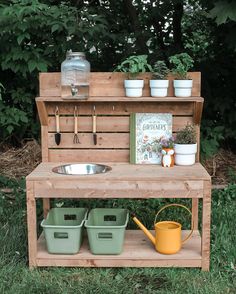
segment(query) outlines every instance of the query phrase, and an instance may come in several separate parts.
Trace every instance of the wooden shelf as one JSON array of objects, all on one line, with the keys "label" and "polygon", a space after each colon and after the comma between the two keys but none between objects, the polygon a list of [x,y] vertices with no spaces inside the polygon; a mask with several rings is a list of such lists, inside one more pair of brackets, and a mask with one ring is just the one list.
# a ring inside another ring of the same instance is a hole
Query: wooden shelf
[{"label": "wooden shelf", "polygon": [[[37,245],[37,251],[36,262],[37,266],[66,266],[70,267],[74,266],[87,267],[159,267],[157,266],[166,267],[201,267],[201,239],[199,231],[194,231],[191,239],[184,244],[181,250],[177,254],[167,255],[159,254],[149,240],[145,236],[142,231],[136,230],[127,230],[126,232],[123,253],[119,255],[93,255],[89,250],[88,242],[86,238],[83,243],[78,254],[72,255],[67,255],[49,254],[47,251],[44,235],[42,234],[39,239]],[[187,235],[190,232],[186,230],[182,232],[183,237]]]},{"label": "wooden shelf", "polygon": [[48,96],[42,97],[36,97],[36,101],[51,102],[73,102],[82,103],[87,102],[85,103],[94,102],[203,102],[205,98],[199,97],[161,97],[159,98],[147,96],[145,97],[143,96],[139,98],[133,98],[121,96],[113,96],[108,97],[104,96],[96,96],[90,97],[87,99],[62,99],[61,96]]}]

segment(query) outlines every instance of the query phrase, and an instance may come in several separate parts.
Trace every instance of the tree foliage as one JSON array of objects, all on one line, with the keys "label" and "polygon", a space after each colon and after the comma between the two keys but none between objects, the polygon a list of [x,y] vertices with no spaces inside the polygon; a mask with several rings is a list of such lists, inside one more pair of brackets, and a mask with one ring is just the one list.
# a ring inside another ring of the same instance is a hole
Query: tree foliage
[{"label": "tree foliage", "polygon": [[[168,56],[186,52],[193,57],[195,66],[194,70],[202,71],[202,94],[205,98],[204,118],[207,126],[212,124],[212,128],[220,126],[225,138],[232,141],[236,136],[235,123],[236,125],[235,108],[235,83],[232,79],[235,75],[236,65],[235,51],[236,43],[235,1],[220,0],[216,2],[212,0],[185,1],[179,0],[158,1],[154,0],[124,0],[120,1],[108,0],[66,0],[62,1],[50,0],[14,0],[6,1],[2,0],[0,6],[0,81],[4,87],[0,104],[0,127],[5,130],[0,133],[1,139],[11,136],[19,139],[19,129],[22,136],[38,136],[38,126],[34,99],[38,91],[38,72],[43,71],[58,71],[68,49],[79,51],[85,51],[88,59],[91,63],[93,71],[113,71],[115,67],[129,56],[134,55],[148,55],[148,62],[152,64],[161,59],[169,66]],[[209,134],[203,129],[203,134],[206,138]]]}]

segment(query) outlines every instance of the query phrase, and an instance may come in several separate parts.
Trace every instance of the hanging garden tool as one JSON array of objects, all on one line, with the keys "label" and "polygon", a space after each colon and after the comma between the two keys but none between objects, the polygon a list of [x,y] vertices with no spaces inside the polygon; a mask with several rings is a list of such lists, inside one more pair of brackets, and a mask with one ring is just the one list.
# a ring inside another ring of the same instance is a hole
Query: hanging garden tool
[{"label": "hanging garden tool", "polygon": [[79,143],[80,144],[79,138],[78,135],[78,110],[77,106],[75,106],[74,111],[74,134],[73,143],[75,144]]},{"label": "hanging garden tool", "polygon": [[[133,215],[133,220],[145,234],[151,241],[155,247],[156,251],[163,254],[174,254],[178,252],[181,248],[182,244],[186,242],[192,235],[194,228],[193,218],[190,210],[186,206],[179,204],[168,204],[161,208],[156,215],[154,223],[155,233],[155,237],[150,233],[144,225]],[[184,238],[184,240],[181,240],[181,224],[177,222],[171,221],[161,221],[156,223],[157,216],[165,209],[172,206],[181,207],[187,210],[191,216],[192,221],[191,222],[191,230],[187,237]]]},{"label": "hanging garden tool", "polygon": [[94,145],[97,145],[97,141],[96,126],[96,117],[95,108],[95,104],[93,107],[93,117],[92,115],[93,121],[93,139]]},{"label": "hanging garden tool", "polygon": [[55,113],[56,125],[56,129],[55,138],[55,142],[58,146],[60,144],[61,140],[60,126],[59,119],[59,110],[57,106],[56,109]]}]

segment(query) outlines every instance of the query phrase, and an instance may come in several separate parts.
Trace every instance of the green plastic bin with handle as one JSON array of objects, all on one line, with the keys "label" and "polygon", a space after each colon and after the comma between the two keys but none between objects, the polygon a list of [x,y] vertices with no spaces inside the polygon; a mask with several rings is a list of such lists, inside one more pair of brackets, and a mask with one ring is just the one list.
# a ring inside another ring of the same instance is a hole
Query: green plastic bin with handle
[{"label": "green plastic bin with handle", "polygon": [[88,218],[85,222],[85,226],[87,230],[88,237],[90,249],[93,254],[116,255],[121,254],[123,250],[123,246],[125,234],[125,230],[129,219],[129,215],[128,210],[124,209],[112,208],[95,208],[90,211]]},{"label": "green plastic bin with handle", "polygon": [[48,252],[54,254],[76,254],[79,250],[82,242],[83,234],[83,227],[87,214],[88,210],[85,208],[52,208],[49,212],[46,219],[41,222],[41,226],[43,227]]}]

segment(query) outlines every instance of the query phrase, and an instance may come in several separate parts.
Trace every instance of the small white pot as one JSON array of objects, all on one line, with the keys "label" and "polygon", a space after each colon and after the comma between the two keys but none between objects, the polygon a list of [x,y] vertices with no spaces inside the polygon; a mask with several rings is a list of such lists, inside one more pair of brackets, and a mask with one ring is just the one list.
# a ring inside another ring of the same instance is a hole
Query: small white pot
[{"label": "small white pot", "polygon": [[175,164],[178,165],[193,165],[195,162],[195,156],[197,152],[197,143],[195,144],[176,144],[174,145],[175,159]]},{"label": "small white pot", "polygon": [[126,92],[126,96],[129,97],[141,97],[142,95],[142,90],[144,86],[144,80],[125,80],[124,83],[125,88]]},{"label": "small white pot", "polygon": [[150,80],[151,96],[154,97],[166,97],[167,95],[169,83],[169,80]]},{"label": "small white pot", "polygon": [[193,81],[191,80],[174,80],[174,84],[175,96],[178,97],[190,97],[191,95]]}]

